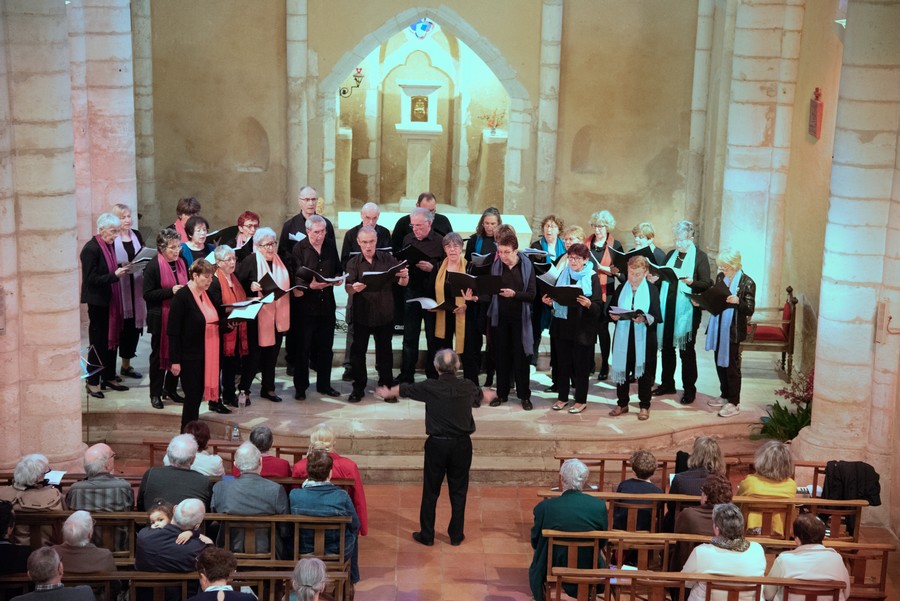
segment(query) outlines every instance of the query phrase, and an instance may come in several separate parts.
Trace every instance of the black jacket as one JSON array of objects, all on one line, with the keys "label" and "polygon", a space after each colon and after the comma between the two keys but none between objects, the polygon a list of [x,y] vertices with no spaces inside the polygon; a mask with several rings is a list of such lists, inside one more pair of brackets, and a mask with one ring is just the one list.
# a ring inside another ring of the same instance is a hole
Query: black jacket
[{"label": "black jacket", "polygon": [[158,260],[151,260],[148,264],[143,273],[143,295],[147,309],[147,322],[148,332],[155,335],[161,334],[161,327],[162,305],[164,301],[170,300],[174,297],[171,287],[162,287],[160,269]]},{"label": "black jacket", "polygon": [[92,237],[84,246],[80,255],[82,270],[82,285],[80,302],[90,305],[109,307],[111,295],[111,285],[118,280],[117,276],[109,270],[101,248],[96,239]]},{"label": "black jacket", "polygon": [[203,360],[205,356],[205,338],[206,322],[203,314],[188,286],[185,286],[175,294],[171,304],[167,328],[167,334],[169,338],[169,351],[170,359],[173,364],[181,363],[185,360]]},{"label": "black jacket", "polygon": [[[359,253],[361,250],[357,241],[357,235],[363,224],[361,223],[348,230],[344,236],[340,258],[342,268],[346,271],[347,265],[352,257],[350,253]],[[391,236],[391,232],[386,227],[376,224],[375,228],[377,236],[376,241],[376,248],[381,249],[388,249],[392,247]]]},{"label": "black jacket", "polygon": [[[289,238],[290,234],[302,233],[306,235],[306,228],[305,224],[307,219],[300,213],[299,213],[284,223],[280,235],[278,242],[278,254],[290,272],[295,271],[291,264],[293,248],[297,243]],[[331,221],[323,216],[326,223],[326,232],[325,245],[332,245],[337,253],[335,230]]]},{"label": "black jacket", "polygon": [[[732,320],[730,336],[730,342],[737,343],[744,341],[747,335],[747,323],[754,313],[755,307],[755,296],[756,288],[755,283],[747,274],[742,274],[741,278],[738,284],[737,295],[739,303],[735,308],[735,315]],[[716,283],[724,280],[724,274],[720,271],[716,277]]]},{"label": "black jacket", "polygon": [[[694,271],[691,275],[692,283],[690,287],[692,293],[698,294],[710,288],[712,284],[709,259],[706,253],[697,248]],[[667,308],[667,312],[672,318],[666,321],[663,331],[663,339],[659,343],[664,347],[672,347],[674,343],[674,327],[675,323],[674,314],[679,285],[669,285],[666,297],[660,299],[662,304]],[[698,307],[693,307],[692,328],[694,334],[699,327],[702,317],[702,310]],[[666,254],[660,266],[665,265],[673,254],[678,250],[674,249]],[[658,280],[657,285],[661,288],[663,280]]]},{"label": "black jacket", "polygon": [[[334,244],[330,244],[326,236],[320,253],[315,250],[308,238],[303,240],[295,245],[292,252],[293,278],[293,283],[307,285],[314,279],[311,273],[300,267],[311,269],[328,278],[335,277],[341,274],[341,264]],[[336,309],[333,285],[320,290],[309,289],[305,290],[303,296],[293,302],[307,315],[328,315],[333,317]]]},{"label": "black jacket", "polygon": [[[399,218],[395,224],[394,229],[391,235],[391,244],[395,252],[403,248],[406,244],[404,241],[407,235],[412,234],[410,215],[407,214]],[[442,237],[453,231],[449,220],[446,216],[439,213],[435,213],[431,229],[436,232]]]},{"label": "black jacket", "polygon": [[554,317],[550,326],[550,334],[559,341],[571,341],[583,345],[593,345],[599,332],[600,324],[603,317],[603,309],[602,292],[600,288],[599,279],[596,274],[590,274],[592,289],[590,308],[586,309],[580,305],[568,306],[567,319],[561,319]]}]

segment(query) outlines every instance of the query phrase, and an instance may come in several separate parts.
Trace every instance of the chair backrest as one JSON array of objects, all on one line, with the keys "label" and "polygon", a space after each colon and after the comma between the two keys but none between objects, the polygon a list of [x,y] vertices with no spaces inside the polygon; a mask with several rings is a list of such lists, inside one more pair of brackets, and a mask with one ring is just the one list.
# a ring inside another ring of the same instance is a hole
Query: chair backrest
[{"label": "chair backrest", "polygon": [[742,584],[711,581],[706,584],[706,601],[760,601],[762,584]]},{"label": "chair backrest", "polygon": [[578,559],[581,550],[590,549],[590,567],[598,566],[601,550],[600,543],[604,534],[600,532],[590,532],[578,533],[582,538],[572,538],[571,534],[552,530],[545,530],[541,532],[547,541],[547,562],[545,584],[545,597],[550,599],[550,587],[557,579],[551,576],[554,557],[554,549],[562,547],[565,551],[566,558],[565,567],[577,568],[579,564]]},{"label": "chair backrest", "polygon": [[[768,503],[764,500],[753,501],[744,501],[740,503],[741,510],[744,517],[745,523],[749,523],[749,514],[758,514],[761,518],[760,530],[751,534],[769,538],[789,540],[792,521],[793,506],[788,504]],[[780,524],[782,532],[776,530]],[[776,515],[781,520],[776,520]]]},{"label": "chair backrest", "polygon": [[867,599],[882,600],[886,599],[886,587],[888,560],[888,554],[887,550],[861,549],[846,549],[836,548],[844,560],[851,578],[850,595],[848,599],[863,598]]},{"label": "chair backrest", "polygon": [[658,531],[658,516],[660,504],[658,501],[648,501],[609,499],[609,514],[615,516],[616,510],[625,510],[627,514],[625,531],[633,532],[638,531],[638,521],[642,510],[649,513],[650,519],[648,530],[640,530],[654,533]]},{"label": "chair backrest", "polygon": [[333,568],[341,570],[348,568],[349,561],[345,560],[346,550],[346,543],[345,539],[346,525],[351,519],[346,516],[336,516],[328,518],[313,516],[304,516],[308,521],[294,523],[294,558],[316,557],[322,560],[328,568]]},{"label": "chair backrest", "polygon": [[847,519],[855,519],[857,512],[855,509],[835,508],[820,506],[814,508],[817,516],[825,523],[827,528],[826,535],[827,539],[858,542],[859,534],[859,527],[855,528],[853,533],[849,532]]},{"label": "chair backrest", "polygon": [[831,587],[824,585],[817,585],[813,583],[800,585],[798,584],[785,585],[783,589],[782,601],[839,601],[842,588],[838,587]]},{"label": "chair backrest", "polygon": [[620,539],[614,543],[615,554],[620,566],[624,563],[640,570],[650,570],[659,571],[668,567],[670,546],[667,541],[651,542],[640,542]]},{"label": "chair backrest", "polygon": [[649,601],[667,601],[667,596],[674,601],[682,601],[686,598],[685,581],[662,578],[650,577],[638,577],[630,579],[630,599],[635,600],[639,599]]},{"label": "chair backrest", "polygon": [[238,520],[222,522],[220,527],[224,535],[224,548],[232,551],[238,560],[245,560],[249,559],[273,561],[277,559],[276,555],[277,539],[277,527],[274,518],[272,523],[262,524],[258,522],[243,522]]}]

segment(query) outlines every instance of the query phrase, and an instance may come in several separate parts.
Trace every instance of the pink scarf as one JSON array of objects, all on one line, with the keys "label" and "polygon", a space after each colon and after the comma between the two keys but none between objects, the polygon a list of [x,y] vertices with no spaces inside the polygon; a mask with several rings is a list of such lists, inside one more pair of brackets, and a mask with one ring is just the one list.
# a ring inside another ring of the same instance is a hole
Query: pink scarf
[{"label": "pink scarf", "polygon": [[[120,279],[124,314],[124,319],[134,319],[136,328],[141,329],[145,327],[146,317],[146,306],[142,293],[143,271]],[[117,236],[114,242],[115,254],[117,263],[127,263],[129,259],[121,236]],[[142,248],[137,236],[132,233],[132,243],[135,256]]]},{"label": "pink scarf", "polygon": [[[160,280],[161,288],[165,289],[169,289],[178,284],[187,284],[187,272],[183,261],[176,259],[176,274],[173,275],[170,264],[164,259],[161,252],[157,256],[160,272]],[[170,308],[170,299],[162,301],[161,310],[162,314],[161,321],[160,366],[159,364],[160,369],[167,370],[171,367],[171,363],[169,355],[169,342],[167,332],[167,326]]]},{"label": "pink scarf", "polygon": [[[116,277],[116,281],[111,284],[111,293],[109,303],[109,309],[107,343],[107,349],[113,349],[118,346],[120,333],[123,327],[123,312],[122,295],[120,283],[120,279]],[[105,243],[101,236],[98,234],[93,236],[99,245],[105,260],[109,272],[112,276],[117,268],[117,263],[114,255],[113,250],[109,244]]]},{"label": "pink scarf", "polygon": [[195,301],[203,314],[206,323],[204,343],[204,399],[215,403],[219,398],[219,331],[218,314],[206,292],[189,285]]},{"label": "pink scarf", "polygon": [[183,223],[178,218],[174,225],[176,230],[179,234],[182,242],[189,242],[189,237],[186,233]]},{"label": "pink scarf", "polygon": [[[258,329],[258,342],[260,347],[267,347],[274,346],[276,342],[275,331],[284,332],[290,328],[290,308],[288,295],[285,295],[273,303],[266,304],[259,312],[257,317]],[[275,255],[270,269],[268,263],[263,257],[261,253],[256,252],[257,272],[257,282],[267,273],[270,273],[273,279],[278,286],[285,290],[290,287],[290,281],[288,271],[279,257]],[[258,296],[262,297],[262,292],[258,292]]]}]

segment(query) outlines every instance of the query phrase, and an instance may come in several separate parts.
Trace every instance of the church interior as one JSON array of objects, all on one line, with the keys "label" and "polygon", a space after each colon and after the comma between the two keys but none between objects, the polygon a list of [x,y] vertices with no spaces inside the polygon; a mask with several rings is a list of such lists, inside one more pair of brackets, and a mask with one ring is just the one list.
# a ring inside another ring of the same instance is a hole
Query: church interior
[{"label": "church interior", "polygon": [[[178,199],[196,197],[212,230],[228,226],[247,208],[276,231],[295,213],[303,186],[316,188],[320,213],[334,222],[339,246],[365,203],[376,202],[388,230],[428,189],[465,239],[484,210],[495,206],[526,246],[539,237],[541,220],[550,214],[588,231],[592,213],[607,209],[615,218],[612,235],[630,250],[633,225],[651,221],[659,249],[673,248],[673,225],[684,219],[695,224],[695,245],[713,259],[726,247],[742,251],[744,271],[756,280],[756,306],[781,309],[789,288],[794,296],[792,371],[815,375],[811,422],[789,444],[794,461],[864,460],[880,474],[882,506],[866,508],[862,522],[895,545],[900,528],[900,405],[900,282],[900,0],[885,0],[401,0],[0,0],[0,400],[0,469],[10,471],[25,453],[44,453],[54,468],[79,471],[85,446],[103,440],[117,450],[121,469],[143,470],[147,465],[144,439],[176,435],[181,409],[152,410],[147,400],[147,380],[128,383],[132,390],[97,400],[85,396],[82,365],[87,343],[87,310],[80,302],[80,250],[96,232],[96,219],[118,202],[130,206],[145,241],[175,219]],[[369,399],[358,405],[312,394],[306,403],[258,401],[236,416],[203,413],[215,436],[268,424],[283,444],[302,444],[318,422],[329,422],[373,489],[370,498],[397,513],[362,551],[368,586],[357,586],[358,599],[527,599],[528,532],[537,489],[556,479],[559,453],[629,453],[641,448],[664,454],[687,449],[699,434],[718,437],[724,451],[751,458],[760,441],[751,435],[791,376],[778,353],[744,351],[745,411],[732,421],[720,418],[702,401],[718,396],[714,360],[699,348],[698,404],[690,407],[654,398],[653,420],[610,420],[605,407],[615,405],[615,386],[591,380],[589,409],[576,417],[547,411],[554,398],[537,393],[532,413],[509,407],[476,409],[473,521],[482,520],[483,537],[470,537],[485,556],[501,555],[476,572],[449,548],[436,564],[418,564],[399,516],[417,507],[425,410],[414,402],[389,405]],[[549,383],[546,335],[531,386],[539,392]],[[345,334],[336,332],[334,380],[342,394],[351,390],[339,380]],[[454,571],[459,587],[430,590],[423,574],[439,579]],[[134,365],[145,373],[150,345],[144,335]],[[487,517],[486,508],[512,510],[507,521]],[[388,582],[383,575],[387,555],[400,566]],[[506,592],[484,582],[519,578]],[[281,365],[278,389],[292,386]]]}]

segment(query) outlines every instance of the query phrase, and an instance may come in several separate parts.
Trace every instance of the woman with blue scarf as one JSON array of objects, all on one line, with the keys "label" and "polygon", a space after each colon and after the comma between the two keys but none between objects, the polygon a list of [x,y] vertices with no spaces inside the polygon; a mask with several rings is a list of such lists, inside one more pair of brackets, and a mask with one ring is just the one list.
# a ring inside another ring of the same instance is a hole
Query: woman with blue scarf
[{"label": "woman with blue scarf", "polygon": [[[551,214],[544,217],[541,223],[541,237],[531,244],[531,248],[548,253],[546,258],[535,258],[533,262],[538,263],[546,262],[554,265],[566,252],[564,243],[560,235],[565,226],[564,221],[558,216]],[[540,297],[536,295],[534,301],[532,311],[532,333],[533,347],[531,351],[531,364],[536,366],[542,332],[550,326],[551,316],[550,310],[542,303]]]},{"label": "woman with blue scarf", "polygon": [[723,281],[732,294],[725,300],[731,307],[716,316],[711,316],[707,329],[706,350],[711,350],[715,353],[717,373],[720,383],[721,397],[707,402],[711,407],[722,407],[717,414],[721,417],[731,417],[740,413],[741,372],[740,359],[740,343],[746,338],[748,321],[755,309],[755,282],[742,271],[741,252],[736,250],[726,249],[717,256],[717,264],[720,271],[717,275],[716,282]]},{"label": "woman with blue scarf", "polygon": [[550,339],[555,341],[557,377],[555,384],[558,390],[558,400],[551,408],[556,411],[566,409],[571,379],[575,382],[574,404],[568,411],[573,414],[581,413],[586,407],[590,372],[593,364],[594,344],[601,322],[603,307],[602,295],[598,277],[589,264],[590,252],[584,244],[576,243],[569,247],[567,253],[567,264],[562,269],[556,285],[579,285],[584,293],[577,298],[577,304],[572,306],[561,305],[544,295],[541,302],[552,309],[553,317],[550,327]]},{"label": "woman with blue scarf", "polygon": [[[639,421],[648,420],[652,387],[656,372],[657,330],[654,326],[661,323],[661,315],[658,288],[646,281],[650,262],[643,256],[634,256],[628,262],[628,277],[626,283],[620,287],[615,305],[610,310],[610,318],[616,324],[612,344],[610,360],[610,378],[616,385],[617,405],[609,412],[610,416],[617,417],[629,411],[630,380],[638,379],[638,393],[640,404]],[[620,317],[620,311],[624,311],[632,315]]]}]

